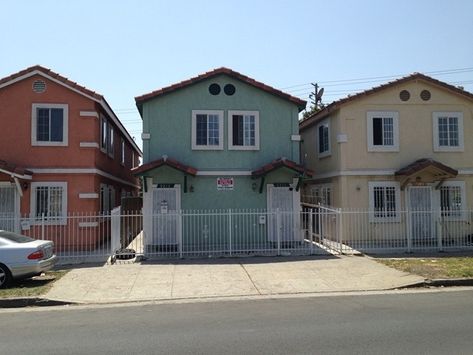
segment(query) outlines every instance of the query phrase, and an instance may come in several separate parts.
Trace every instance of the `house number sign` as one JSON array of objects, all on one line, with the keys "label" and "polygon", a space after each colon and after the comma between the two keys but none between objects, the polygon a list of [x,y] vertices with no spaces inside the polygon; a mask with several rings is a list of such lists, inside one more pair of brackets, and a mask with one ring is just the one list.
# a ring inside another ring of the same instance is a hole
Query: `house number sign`
[{"label": "house number sign", "polygon": [[224,178],[220,177],[218,178],[217,179],[217,190],[233,190],[234,186],[234,178]]}]

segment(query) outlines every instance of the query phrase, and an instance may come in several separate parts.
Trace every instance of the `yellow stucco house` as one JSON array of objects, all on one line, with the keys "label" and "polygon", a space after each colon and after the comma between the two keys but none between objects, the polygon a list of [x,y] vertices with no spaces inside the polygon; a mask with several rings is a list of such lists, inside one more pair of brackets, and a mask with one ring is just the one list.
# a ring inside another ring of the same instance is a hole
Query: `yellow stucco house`
[{"label": "yellow stucco house", "polygon": [[314,202],[333,206],[346,211],[356,210],[364,213],[363,221],[344,225],[345,233],[357,233],[359,238],[375,240],[388,239],[395,243],[411,243],[414,247],[417,241],[448,244],[448,240],[470,238],[471,220],[469,209],[473,201],[473,94],[462,89],[418,73],[408,76],[334,102],[316,113],[300,122],[302,160],[306,167],[316,171],[314,177],[306,182],[304,194],[314,197]]}]

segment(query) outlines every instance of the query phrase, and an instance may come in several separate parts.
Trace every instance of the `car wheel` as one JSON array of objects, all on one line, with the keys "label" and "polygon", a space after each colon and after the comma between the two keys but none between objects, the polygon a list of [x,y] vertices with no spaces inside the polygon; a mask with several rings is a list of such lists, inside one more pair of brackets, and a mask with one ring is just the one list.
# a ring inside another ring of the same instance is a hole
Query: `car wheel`
[{"label": "car wheel", "polygon": [[11,274],[9,270],[5,265],[1,264],[0,265],[0,288],[3,288],[7,286],[11,279]]}]

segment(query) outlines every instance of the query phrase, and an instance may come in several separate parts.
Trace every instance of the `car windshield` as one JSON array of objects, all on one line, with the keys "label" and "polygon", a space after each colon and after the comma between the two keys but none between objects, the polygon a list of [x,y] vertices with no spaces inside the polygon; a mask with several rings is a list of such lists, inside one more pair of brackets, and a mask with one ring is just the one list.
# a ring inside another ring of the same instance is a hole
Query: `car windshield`
[{"label": "car windshield", "polygon": [[0,237],[13,242],[20,243],[25,243],[29,242],[34,241],[34,239],[23,235],[7,231],[2,231],[4,230],[0,231]]}]

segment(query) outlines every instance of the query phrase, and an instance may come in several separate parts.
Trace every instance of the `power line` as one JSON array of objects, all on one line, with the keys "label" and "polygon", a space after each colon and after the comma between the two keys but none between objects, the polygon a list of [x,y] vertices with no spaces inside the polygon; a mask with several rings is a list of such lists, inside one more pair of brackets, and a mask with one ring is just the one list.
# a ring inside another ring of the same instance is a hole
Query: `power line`
[{"label": "power line", "polygon": [[[341,83],[345,83],[359,81],[372,80],[377,79],[381,80],[386,79],[401,77],[405,76],[410,74],[395,74],[397,75],[382,76],[370,77],[366,77],[351,79],[344,79],[324,81],[320,81],[320,84]],[[459,74],[464,73],[471,72],[473,71],[473,67],[468,67],[466,68],[461,68],[432,71],[424,72],[424,74],[437,75]],[[299,84],[293,85],[281,88],[283,90],[297,87],[306,86],[310,85],[312,83],[308,82],[309,83]],[[324,85],[327,86],[329,85]]]}]

